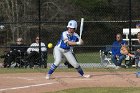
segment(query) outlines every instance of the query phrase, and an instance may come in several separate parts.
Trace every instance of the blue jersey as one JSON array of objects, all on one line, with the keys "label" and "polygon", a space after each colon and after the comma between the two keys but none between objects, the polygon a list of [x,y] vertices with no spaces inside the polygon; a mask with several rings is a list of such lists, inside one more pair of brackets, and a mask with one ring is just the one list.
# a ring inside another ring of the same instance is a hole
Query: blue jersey
[{"label": "blue jersey", "polygon": [[68,46],[67,42],[64,42],[64,40],[68,40],[73,42],[77,42],[79,39],[79,35],[78,34],[74,32],[72,35],[67,32],[69,31],[64,31],[64,33],[63,31],[60,39],[57,44],[57,46],[60,46],[58,47],[65,49],[69,49],[73,47],[69,45]]},{"label": "blue jersey", "polygon": [[112,55],[116,55],[114,56],[118,55],[118,56],[122,55],[120,52],[120,50],[122,45],[127,45],[127,43],[123,40],[120,42],[117,41],[113,42],[112,49]]}]

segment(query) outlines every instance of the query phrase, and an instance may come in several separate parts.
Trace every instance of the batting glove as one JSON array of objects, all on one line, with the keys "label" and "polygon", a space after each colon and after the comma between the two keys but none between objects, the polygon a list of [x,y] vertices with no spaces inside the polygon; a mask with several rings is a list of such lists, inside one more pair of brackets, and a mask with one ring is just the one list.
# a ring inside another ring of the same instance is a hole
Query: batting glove
[{"label": "batting glove", "polygon": [[82,45],[83,43],[82,39],[79,39],[79,41],[75,43],[78,45]]}]

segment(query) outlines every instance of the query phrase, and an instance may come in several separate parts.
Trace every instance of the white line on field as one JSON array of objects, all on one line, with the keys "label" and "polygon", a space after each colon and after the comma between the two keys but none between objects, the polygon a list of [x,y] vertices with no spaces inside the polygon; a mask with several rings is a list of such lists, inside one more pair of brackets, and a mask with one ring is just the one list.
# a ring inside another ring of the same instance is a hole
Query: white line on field
[{"label": "white line on field", "polygon": [[37,84],[25,86],[20,87],[16,87],[8,88],[0,89],[0,91],[12,90],[21,89],[33,87],[42,86],[54,84],[59,82],[53,82],[51,83],[47,83]]},{"label": "white line on field", "polygon": [[28,77],[0,77],[1,78],[7,78],[14,79],[18,79],[31,80],[35,80]]}]

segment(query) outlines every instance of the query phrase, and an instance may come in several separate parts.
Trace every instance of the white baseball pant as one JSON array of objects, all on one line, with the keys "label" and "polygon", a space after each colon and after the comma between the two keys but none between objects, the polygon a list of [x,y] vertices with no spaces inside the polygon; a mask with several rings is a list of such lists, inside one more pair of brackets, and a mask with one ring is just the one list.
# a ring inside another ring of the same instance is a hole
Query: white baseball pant
[{"label": "white baseball pant", "polygon": [[55,66],[59,66],[59,65],[62,60],[62,56],[65,56],[67,60],[74,68],[78,68],[79,66],[79,65],[72,53],[73,52],[69,49],[70,50],[63,49],[57,46],[56,45],[53,52],[54,58],[54,64]]}]

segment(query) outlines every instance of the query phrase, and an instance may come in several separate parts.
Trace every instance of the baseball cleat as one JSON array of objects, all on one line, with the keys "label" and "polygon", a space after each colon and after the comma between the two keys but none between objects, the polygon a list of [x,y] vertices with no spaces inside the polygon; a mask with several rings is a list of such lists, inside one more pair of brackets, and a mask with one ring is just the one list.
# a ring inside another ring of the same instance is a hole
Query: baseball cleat
[{"label": "baseball cleat", "polygon": [[140,72],[137,72],[136,75],[137,78],[140,78]]},{"label": "baseball cleat", "polygon": [[117,66],[116,65],[115,69],[119,69],[121,67]]},{"label": "baseball cleat", "polygon": [[86,78],[90,78],[92,76],[90,75],[83,75],[82,77]]},{"label": "baseball cleat", "polygon": [[50,75],[46,75],[45,79],[49,80],[50,79]]}]

